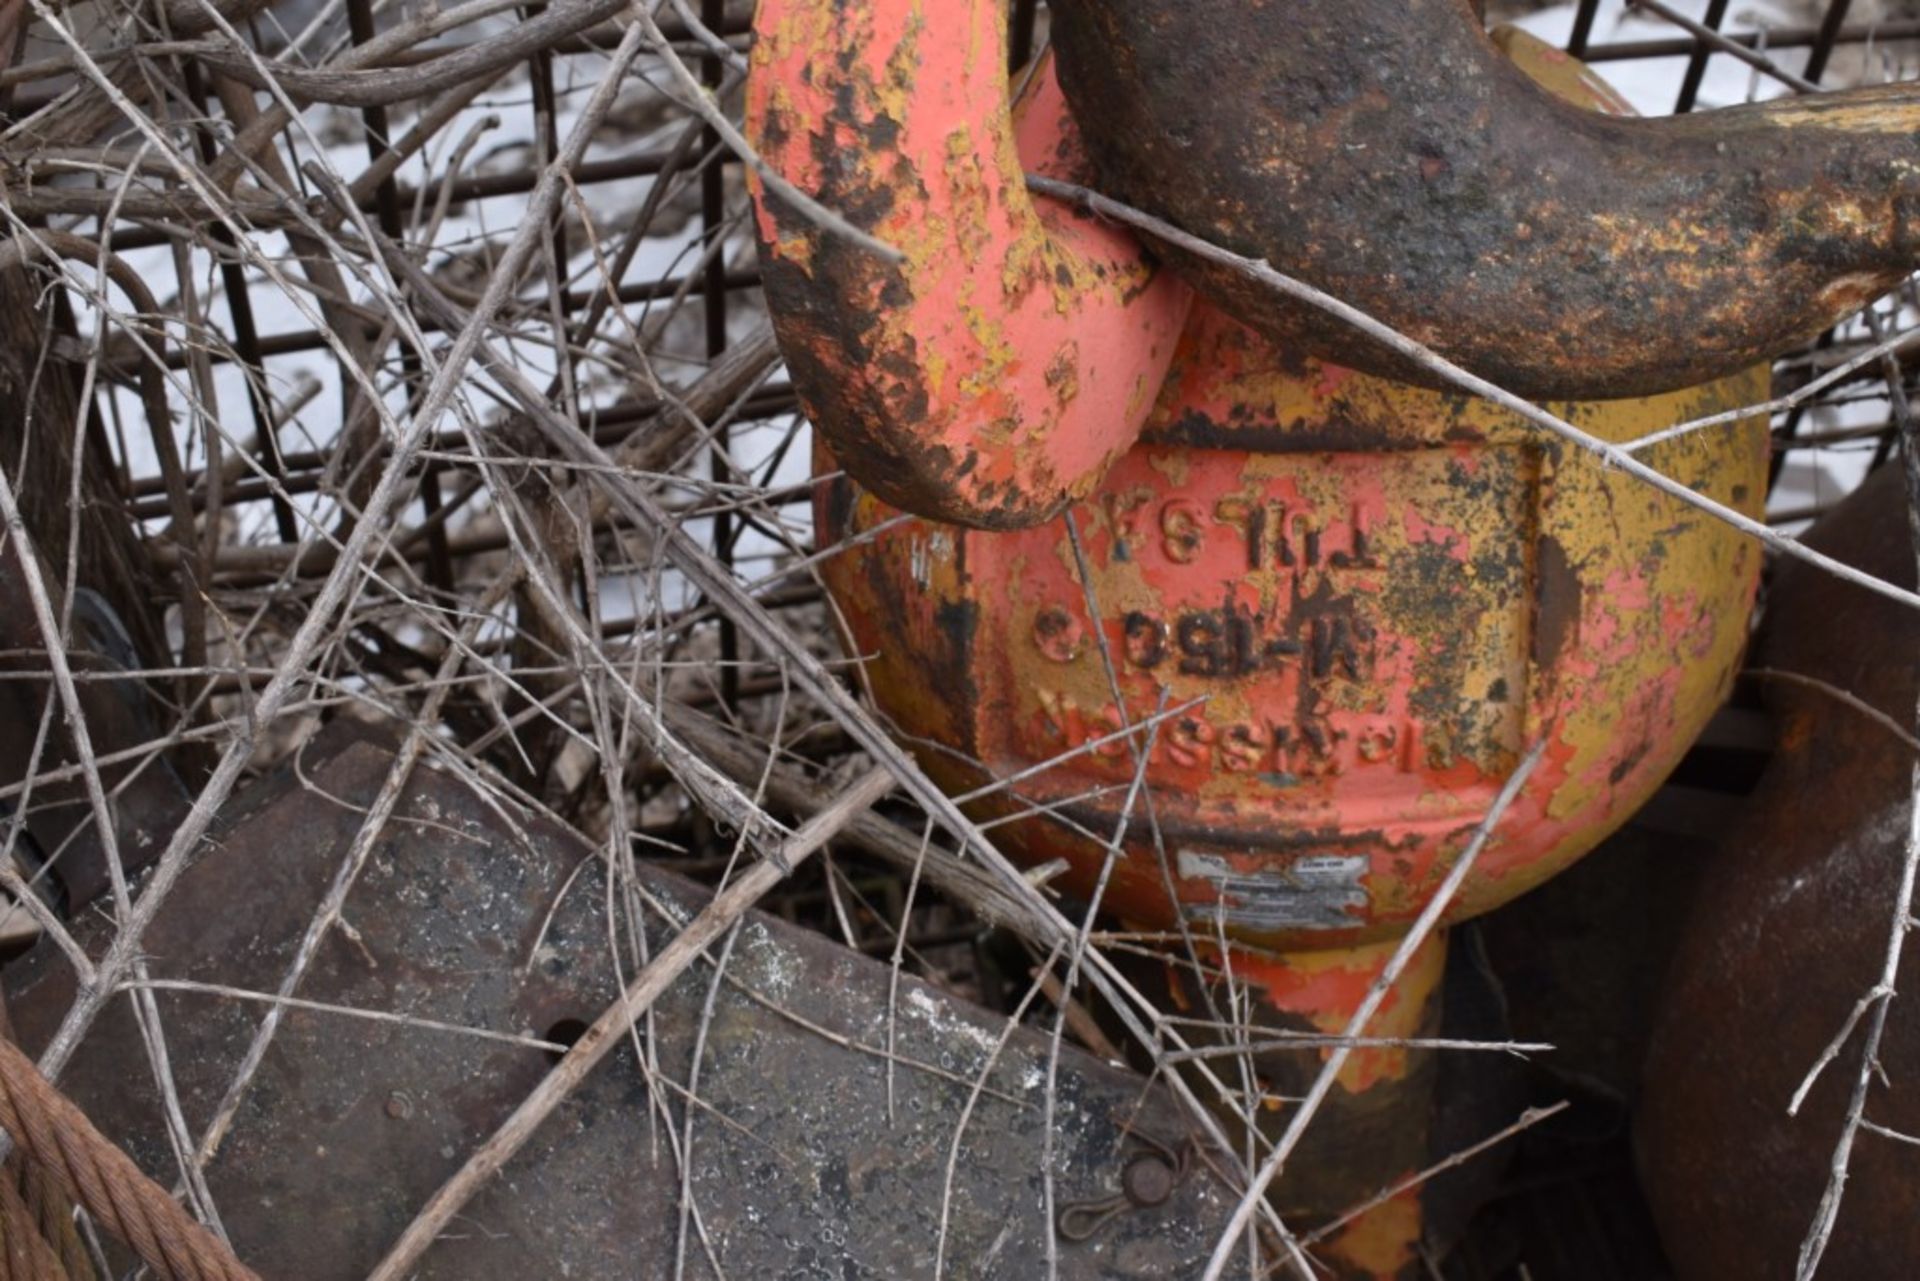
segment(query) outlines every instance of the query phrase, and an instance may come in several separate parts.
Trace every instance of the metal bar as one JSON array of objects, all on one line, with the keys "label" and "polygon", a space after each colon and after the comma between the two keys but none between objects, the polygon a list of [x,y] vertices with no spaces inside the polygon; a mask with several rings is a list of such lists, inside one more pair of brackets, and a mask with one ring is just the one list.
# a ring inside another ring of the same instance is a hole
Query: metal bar
[{"label": "metal bar", "polygon": [[[1696,46],[1696,40],[1684,37],[1612,42],[1593,46],[1582,57],[1589,64],[1688,55]],[[1834,45],[1866,43],[1869,39],[1894,40],[1920,38],[1920,19],[1876,24],[1862,24],[1842,28],[1834,41]],[[1817,47],[1821,32],[1815,27],[1774,29],[1767,34],[1766,47],[1770,50]],[[1727,41],[1749,48],[1759,48],[1759,32],[1727,34]]]},{"label": "metal bar", "polygon": [[[1680,114],[1691,111],[1697,100],[1697,96],[1712,49],[1708,41],[1701,37],[1697,42],[1687,68],[1674,112]],[[1703,24],[1709,30],[1718,32],[1729,6],[1729,0],[1711,0]],[[1635,7],[1645,7],[1637,3]]]},{"label": "metal bar", "polygon": [[[719,357],[727,349],[728,292],[726,282],[726,255],[722,247],[707,262],[703,289],[707,354],[710,359]],[[711,243],[725,237],[725,170],[710,157],[701,170],[702,238]],[[718,629],[721,699],[729,709],[738,703],[740,684],[738,630],[730,617],[722,616]],[[724,424],[713,433],[710,474],[717,483],[728,483],[734,480],[730,454],[731,432]],[[732,572],[735,524],[730,514],[722,511],[712,519],[715,554],[727,571]],[[702,83],[716,94],[724,81],[725,67],[717,56],[709,54],[701,60]],[[725,0],[702,0],[702,21],[711,28],[725,18]],[[703,131],[702,147],[709,151],[719,146],[719,136],[710,129]]]},{"label": "metal bar", "polygon": [[[610,22],[555,42],[551,51],[558,56],[600,56],[619,42],[624,29]],[[72,75],[72,62],[68,56],[58,55],[0,70],[0,89]],[[382,69],[418,66],[485,46],[485,39],[458,43],[434,44],[397,51],[380,62]],[[656,21],[669,43],[684,56],[692,56],[700,51],[685,28],[672,14],[662,14]],[[11,120],[18,120],[51,103],[64,89],[56,88],[16,96],[8,114]],[[709,28],[724,37],[731,37],[743,45],[752,32],[752,8],[738,8],[723,27]],[[109,67],[130,56],[151,56],[137,44],[89,51],[96,61]]]},{"label": "metal bar", "polygon": [[[1725,52],[1798,92],[1813,92],[1817,89],[1812,83],[1788,71],[1756,47],[1750,48],[1701,23],[1697,22],[1658,0],[1634,0],[1634,7],[1652,12],[1663,19],[1692,33],[1699,42],[1710,49]],[[1696,65],[1705,66],[1696,54]],[[1680,111],[1691,109],[1689,104]]]},{"label": "metal bar", "polygon": [[[574,185],[582,187],[626,178],[657,175],[680,162],[674,148],[665,148],[607,160],[582,162],[572,176]],[[458,202],[532,191],[541,177],[537,167],[527,166],[496,174],[466,175],[455,181],[449,199]],[[127,232],[116,232],[114,243],[119,250],[166,244],[175,234],[144,227],[130,219]],[[426,185],[422,199],[430,205],[438,198],[444,179],[435,179]],[[403,185],[397,189],[403,207],[415,201],[416,189]],[[364,212],[377,213],[377,200],[366,200],[358,205]],[[730,154],[724,153],[712,163],[738,163]]]},{"label": "metal bar", "polygon": [[[439,590],[451,592],[454,585],[453,569],[444,526],[433,522],[428,533],[427,575],[430,583]],[[391,174],[377,186],[375,194],[376,217],[383,232],[396,240],[403,239],[404,227],[398,185]],[[389,120],[385,107],[376,105],[362,109],[362,117],[369,160],[376,163],[389,149]],[[357,47],[374,38],[375,30],[370,0],[346,0],[350,42]],[[429,460],[423,467],[418,486],[423,507],[428,517],[439,511],[443,500],[438,466]],[[411,389],[419,386],[422,369],[417,352],[403,345],[400,355],[403,384]]]},{"label": "metal bar", "polygon": [[[328,457],[310,450],[285,454],[287,473],[271,482],[255,477],[227,483],[224,491],[227,504],[264,500],[271,496],[277,483],[290,495],[315,491]],[[645,398],[595,414],[593,436],[601,444],[614,444],[625,438],[632,426],[666,409],[665,402]],[[789,385],[777,384],[763,389],[745,401],[740,416],[743,421],[755,421],[797,411],[798,400]],[[132,486],[132,512],[136,518],[165,518],[169,512],[161,477],[154,475],[136,478]],[[427,448],[437,451],[460,450],[467,441],[459,430],[439,433]],[[204,495],[195,494],[190,498],[196,512],[204,506]],[[190,485],[197,483],[205,472],[198,470],[186,473]]]},{"label": "metal bar", "polygon": [[[1780,439],[1776,441],[1774,451],[1769,461],[1768,491],[1770,497],[1786,461],[1786,451],[1792,446],[1809,406],[1805,404],[1796,404],[1787,414],[1779,431]],[[1821,350],[1832,346],[1836,334],[1830,329],[1822,334],[1816,343],[1815,350]]]},{"label": "metal bar", "polygon": [[[1830,0],[1804,73],[1806,81],[1817,85],[1825,72],[1833,49],[1838,41],[1851,0]],[[1770,496],[1782,470],[1789,452],[1798,447],[1796,441],[1807,407],[1797,404],[1786,416],[1769,463],[1768,492]],[[1831,347],[1835,340],[1835,331],[1830,329],[1822,334],[1816,345],[1816,350]]]},{"label": "metal bar", "polygon": [[[558,107],[553,74],[553,54],[549,49],[535,53],[530,63],[530,81],[532,86],[536,124],[541,136],[544,151],[536,157],[542,169],[558,151],[560,142],[557,126]],[[551,217],[553,258],[556,274],[564,281],[570,254],[564,211],[557,207]],[[557,353],[556,383],[564,391],[572,386],[571,355],[565,346],[568,336],[562,332],[556,332],[555,337],[562,347]],[[545,4],[529,5],[526,11],[529,20],[545,11]],[[578,406],[569,405],[570,411]]]},{"label": "metal bar", "polygon": [[1824,74],[1831,54],[1851,5],[1851,0],[1830,0],[1804,74],[1808,81],[1817,84]]},{"label": "metal bar", "polygon": [[[327,345],[319,330],[307,329],[262,336],[259,340],[259,355],[273,356],[320,349]],[[687,286],[683,278],[672,277],[658,280],[621,285],[615,293],[621,303],[648,302],[671,298]],[[726,276],[729,290],[757,288],[760,282],[758,267],[729,271]],[[590,295],[583,291],[563,295],[563,305],[569,312],[584,305]],[[439,332],[439,326],[432,318],[423,315],[415,321],[424,332]],[[170,367],[180,367],[184,362],[177,350],[170,346],[166,360]],[[123,364],[117,354],[109,366],[117,371]],[[209,353],[216,363],[230,359],[217,352]],[[132,357],[123,362],[128,369],[133,368]]]},{"label": "metal bar", "polygon": [[1588,45],[1600,0],[1581,0],[1567,47],[1568,53],[1575,57],[1591,60],[1588,56]]},{"label": "metal bar", "polygon": [[[222,285],[233,330],[233,345],[242,365],[254,375],[245,380],[260,462],[268,474],[283,482],[287,471],[271,409],[266,403],[266,380],[259,335],[245,273],[235,254],[219,254]],[[270,494],[276,531],[284,543],[298,540],[298,525],[290,503],[280,494]],[[188,59],[184,66],[186,88],[203,120],[209,114],[208,96],[197,64]],[[211,164],[218,152],[211,130],[201,125],[194,130],[203,162]],[[233,249],[235,240],[225,225],[215,221],[210,230],[216,243]],[[196,510],[204,506],[206,495],[197,489],[204,472],[192,480]],[[168,356],[179,355],[181,367],[186,364],[186,348],[169,346]]]}]

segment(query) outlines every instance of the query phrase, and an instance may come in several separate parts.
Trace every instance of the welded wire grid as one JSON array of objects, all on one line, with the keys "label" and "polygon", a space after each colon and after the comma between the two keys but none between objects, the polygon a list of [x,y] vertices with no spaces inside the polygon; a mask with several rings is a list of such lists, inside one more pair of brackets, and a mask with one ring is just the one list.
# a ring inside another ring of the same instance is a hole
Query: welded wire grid
[{"label": "welded wire grid", "polygon": [[[74,5],[14,0],[0,7],[27,35],[1,80],[8,269],[72,311],[42,310],[45,351],[80,369],[96,415],[75,445],[72,424],[40,423],[37,438],[94,452],[141,523],[172,660],[151,678],[174,694],[176,718],[143,753],[191,745],[203,760],[197,807],[150,875],[115,903],[121,945],[83,970],[82,996],[42,1063],[56,1075],[103,1004],[141,990],[140,934],[209,820],[250,775],[274,764],[329,715],[383,718],[414,730],[396,770],[423,756],[523,805],[543,806],[603,844],[613,866],[654,858],[696,875],[738,874],[737,839],[764,855],[804,813],[761,809],[754,773],[672,727],[691,714],[828,801],[864,755],[895,763],[855,699],[824,691],[846,673],[814,569],[809,435],[766,329],[739,157],[719,129],[738,115],[752,7],[723,0],[670,0],[642,14],[607,0],[469,0],[449,7],[373,0]],[[1003,1009],[1022,1007],[1032,965],[1080,975],[1072,995],[1098,1009],[1119,998],[1079,917],[985,855],[990,839],[904,778],[888,809],[926,858],[974,871],[909,891],[910,875],[845,850],[805,869],[761,904]],[[1696,0],[1628,9],[1615,0],[1491,8],[1595,64],[1646,114],[1685,111],[1819,86],[1910,78],[1920,66],[1920,11],[1882,3]],[[1906,291],[1778,365],[1771,523],[1796,532],[1892,455],[1897,429],[1886,360],[1819,382],[1880,342],[1904,381],[1920,348]],[[173,1117],[183,1185],[197,1213],[219,1223],[197,1166],[213,1144]],[[1010,15],[1016,61],[1045,39],[1045,10],[1021,0]],[[1135,1006],[1145,1060],[1180,1047],[1175,1024]],[[965,885],[1016,904],[1013,933],[985,930]],[[35,777],[7,790],[6,853],[16,852]],[[10,525],[65,495],[7,493]],[[1057,982],[1026,1017],[1049,1030],[1063,1009]],[[45,601],[58,629],[65,596],[56,558]],[[1098,1025],[1068,1002],[1069,1032],[1098,1043]],[[157,1046],[164,1030],[149,994],[142,1024]],[[74,687],[57,681],[46,715],[60,717]],[[35,928],[61,935],[58,916],[37,909]]]}]

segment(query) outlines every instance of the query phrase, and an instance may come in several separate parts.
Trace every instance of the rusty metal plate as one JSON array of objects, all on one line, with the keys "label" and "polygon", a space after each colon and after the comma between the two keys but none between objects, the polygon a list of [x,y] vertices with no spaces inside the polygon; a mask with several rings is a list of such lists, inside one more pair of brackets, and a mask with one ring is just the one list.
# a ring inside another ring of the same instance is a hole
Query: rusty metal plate
[{"label": "rusty metal plate", "polygon": [[[690,1187],[714,1254],[728,1277],[896,1278],[932,1276],[950,1150],[975,1077],[990,1060],[1005,1021],[904,976],[899,983],[893,1117],[888,1110],[888,969],[811,933],[756,915],[743,926],[715,1004],[699,1075]],[[298,1010],[290,1013],[209,1176],[238,1253],[268,1277],[317,1279],[364,1275],[425,1201],[549,1069],[546,1052],[457,1034]],[[302,997],[500,1031],[557,1037],[596,1016],[615,995],[601,866],[571,833],[521,814],[522,841],[458,779],[423,767],[321,951]],[[686,1124],[683,1095],[670,1085],[653,1096],[628,1047],[595,1072],[429,1252],[421,1277],[673,1276],[680,1178],[667,1128]],[[185,876],[147,936],[153,976],[272,990],[390,765],[386,746],[334,737],[309,748],[293,771],[264,782]],[[1062,1277],[1167,1278],[1196,1272],[1223,1226],[1233,1199],[1191,1155],[1184,1121],[1162,1090],[1069,1048],[1060,1061],[1054,1135],[1057,1200],[1083,1212],[1057,1246]],[[999,1053],[959,1144],[947,1206],[945,1276],[1026,1278],[1045,1274],[1041,1165],[1047,1039],[1019,1029]],[[61,1084],[158,1178],[175,1178],[128,1006],[120,1001],[101,1019]],[[194,993],[158,992],[187,1119],[197,1135],[225,1087],[263,1009]],[[60,960],[44,945],[4,975],[15,1021],[29,1049],[45,1043],[72,989]],[[684,1086],[712,968],[699,963],[657,1004],[651,1033],[660,1073]],[[704,890],[649,868],[643,892],[682,921],[703,903]],[[1122,1191],[1123,1171],[1145,1158],[1171,1168],[1133,1172],[1160,1204],[1087,1212]],[[713,1275],[697,1237],[687,1246],[687,1277]],[[670,935],[657,911],[648,930],[653,948]],[[83,940],[99,947],[107,932],[83,922]]]}]

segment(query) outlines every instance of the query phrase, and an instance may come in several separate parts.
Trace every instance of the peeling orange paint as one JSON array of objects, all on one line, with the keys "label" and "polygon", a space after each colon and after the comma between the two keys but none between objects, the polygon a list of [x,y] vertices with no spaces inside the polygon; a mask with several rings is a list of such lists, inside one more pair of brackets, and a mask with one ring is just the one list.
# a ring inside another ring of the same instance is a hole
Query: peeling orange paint
[{"label": "peeling orange paint", "polygon": [[[1019,164],[1076,177],[1083,163],[1057,87],[1043,71],[1013,118],[981,106],[1003,85],[989,28],[931,5],[912,34],[799,0],[765,0],[774,33],[754,54],[785,77],[753,110],[783,172],[809,176],[821,191],[899,200],[873,227],[908,251],[909,266],[889,275],[761,205],[763,242],[796,298],[848,305],[851,342],[794,319],[781,338],[845,397],[817,465],[850,470],[818,494],[820,542],[860,539],[822,566],[878,704],[913,741],[929,774],[953,791],[1021,775],[974,805],[1018,858],[1069,861],[1068,890],[1091,890],[1142,753],[1166,858],[1143,821],[1130,824],[1103,905],[1149,930],[1188,925],[1238,945],[1217,961],[1260,990],[1272,1015],[1338,1033],[1463,850],[1518,762],[1536,741],[1548,746],[1444,918],[1456,922],[1505,903],[1570,864],[1616,828],[1658,785],[1719,702],[1741,651],[1761,559],[1739,534],[1551,440],[1492,403],[1354,372],[1273,345],[1156,274],[1126,237],[1024,196]],[[1696,491],[1755,516],[1765,490],[1765,416],[1656,445],[1642,457]],[[1766,398],[1765,369],[1678,393],[1550,408],[1610,441]],[[1436,934],[1388,996],[1367,1035],[1410,1038],[1434,1022],[1446,940]],[[1363,1275],[1390,1276],[1419,1221],[1414,1197],[1364,1215],[1335,1242]],[[1369,1045],[1351,1053],[1337,1080],[1344,1099],[1419,1090],[1418,1051]],[[854,66],[854,115],[806,77],[796,24]],[[1006,529],[956,529],[937,558],[920,522],[875,532],[898,512],[883,496],[923,515]],[[867,175],[849,187],[828,159],[869,144],[883,104],[886,147],[844,162]],[[1102,738],[1180,708],[1132,742]],[[1592,89],[1584,75],[1560,75],[1563,92]]]},{"label": "peeling orange paint", "polygon": [[[1142,378],[1157,387],[1190,304],[1187,286],[1158,270],[1132,237],[1027,193],[1016,141],[1026,116],[1060,131],[1066,110],[1051,75],[1036,75],[1018,112],[1008,110],[1004,31],[995,7],[984,5],[831,5],[819,0],[768,0],[759,8],[747,95],[748,132],[771,169],[905,255],[894,266],[811,222],[752,178],[765,284],[775,325],[809,414],[835,432],[849,470],[875,493],[925,514],[969,525],[1006,528],[1042,521],[1090,490],[1110,462],[1133,443],[1151,405],[1137,393]],[[1038,154],[1035,168],[1054,169],[1050,155]]]}]

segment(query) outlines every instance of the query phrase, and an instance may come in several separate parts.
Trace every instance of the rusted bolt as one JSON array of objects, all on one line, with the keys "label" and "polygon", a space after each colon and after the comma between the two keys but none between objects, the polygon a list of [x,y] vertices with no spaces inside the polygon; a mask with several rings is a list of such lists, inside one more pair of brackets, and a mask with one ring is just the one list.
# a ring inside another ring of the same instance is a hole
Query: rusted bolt
[{"label": "rusted bolt", "polygon": [[[1061,79],[1106,191],[1186,229],[1319,287],[1505,388],[1530,397],[1616,398],[1661,392],[1722,377],[1809,339],[1904,279],[1920,259],[1920,89],[1895,84],[1646,120],[1572,105],[1537,85],[1504,58],[1461,0],[1294,0],[1251,6],[1240,0],[1060,0],[1051,11]],[[1171,251],[1170,261],[1202,294],[1274,340],[1370,372],[1426,383],[1433,380],[1324,312],[1283,298],[1230,268]]]},{"label": "rusted bolt", "polygon": [[404,1121],[410,1119],[415,1111],[412,1099],[405,1091],[395,1090],[389,1096],[385,1104],[385,1112],[391,1119]]},{"label": "rusted bolt", "polygon": [[1132,1205],[1142,1208],[1157,1207],[1167,1202],[1174,1193],[1178,1173],[1160,1156],[1149,1153],[1137,1156],[1128,1162],[1124,1168],[1122,1178],[1123,1193]]}]

